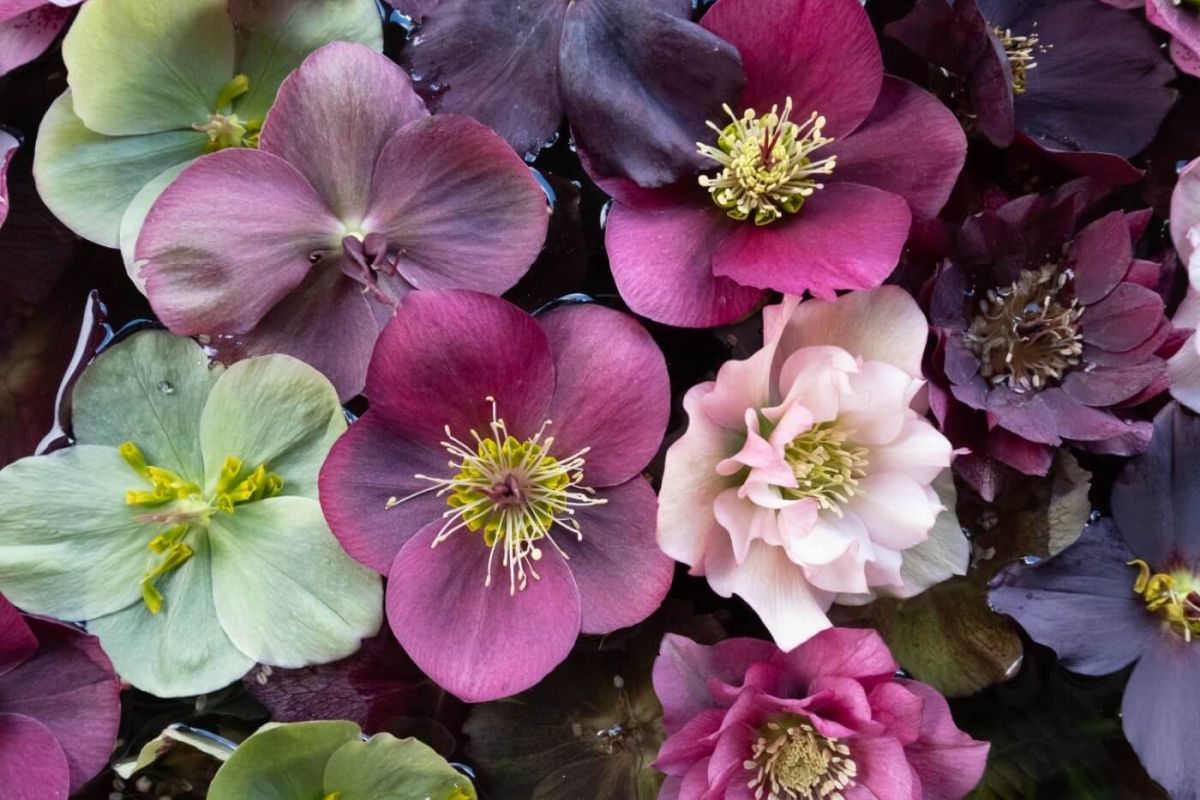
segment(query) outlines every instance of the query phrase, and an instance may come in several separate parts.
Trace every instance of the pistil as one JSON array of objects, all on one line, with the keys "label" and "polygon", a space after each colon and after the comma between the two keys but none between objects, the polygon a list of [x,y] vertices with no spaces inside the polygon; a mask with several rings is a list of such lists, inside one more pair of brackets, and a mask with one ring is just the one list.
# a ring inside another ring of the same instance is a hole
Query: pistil
[{"label": "pistil", "polygon": [[205,146],[205,152],[209,153],[232,147],[242,147],[257,148],[263,120],[243,120],[232,110],[234,100],[249,91],[250,84],[248,76],[239,74],[221,88],[218,92],[213,111],[206,122],[192,125],[192,129],[207,134],[208,140]]},{"label": "pistil", "polygon": [[841,791],[854,785],[858,767],[851,757],[849,747],[835,739],[821,735],[804,717],[787,715],[766,722],[752,748],[751,758],[743,762],[743,768],[754,774],[748,784],[757,800],[845,800]]},{"label": "pistil", "polygon": [[1168,574],[1152,572],[1148,563],[1140,558],[1126,563],[1139,569],[1133,588],[1134,592],[1143,598],[1147,610],[1161,616],[1174,632],[1190,643],[1194,636],[1200,635],[1200,578],[1185,569]]}]

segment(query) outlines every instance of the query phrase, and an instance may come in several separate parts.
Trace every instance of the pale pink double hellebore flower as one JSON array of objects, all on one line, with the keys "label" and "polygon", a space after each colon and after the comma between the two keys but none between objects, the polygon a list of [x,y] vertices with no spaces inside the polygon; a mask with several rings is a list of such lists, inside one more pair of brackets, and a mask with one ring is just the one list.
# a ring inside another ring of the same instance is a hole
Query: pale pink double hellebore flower
[{"label": "pale pink double hellebore flower", "polygon": [[965,569],[969,547],[954,517],[952,486],[946,473],[944,497],[932,486],[950,464],[952,445],[924,417],[920,365],[929,329],[915,301],[898,287],[884,287],[827,301],[790,299],[764,310],[764,347],[747,360],[726,362],[715,380],[692,387],[683,401],[690,420],[687,432],[667,452],[657,534],[662,550],[707,578],[717,594],[740,594],[759,615],[781,648],[788,651],[830,625],[825,613],[833,602],[863,603],[882,593],[908,597]]}]

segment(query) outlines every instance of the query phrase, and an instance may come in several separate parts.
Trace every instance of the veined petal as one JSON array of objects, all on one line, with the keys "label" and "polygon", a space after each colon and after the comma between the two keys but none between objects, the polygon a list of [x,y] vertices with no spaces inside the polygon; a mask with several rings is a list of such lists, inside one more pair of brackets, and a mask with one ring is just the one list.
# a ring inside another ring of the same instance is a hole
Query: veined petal
[{"label": "veined petal", "polygon": [[334,752],[329,759],[324,772],[324,790],[343,800],[374,800],[387,797],[448,798],[455,800],[475,800],[476,794],[468,778],[457,771],[431,747],[414,738],[399,739],[387,733],[378,733],[367,741],[355,740],[347,743]]},{"label": "veined petal", "polygon": [[52,732],[38,721],[22,714],[0,713],[0,781],[5,788],[6,797],[16,800],[66,800],[70,787],[68,763],[62,747]]},{"label": "veined petal", "polygon": [[323,794],[325,769],[330,758],[342,747],[354,741],[361,741],[362,733],[358,725],[345,721],[324,720],[283,725],[259,731],[240,745],[212,781],[209,792],[211,800],[241,800],[245,798],[261,798],[265,800],[308,800]]}]

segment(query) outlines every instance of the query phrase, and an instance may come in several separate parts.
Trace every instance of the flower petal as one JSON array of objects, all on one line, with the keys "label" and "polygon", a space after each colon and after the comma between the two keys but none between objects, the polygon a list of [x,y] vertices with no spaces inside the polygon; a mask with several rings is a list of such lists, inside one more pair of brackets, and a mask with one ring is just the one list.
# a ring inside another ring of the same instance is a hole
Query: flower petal
[{"label": "flower petal", "polygon": [[[1195,159],[1179,172],[1178,179],[1171,196],[1170,229],[1173,240],[1183,264],[1190,264],[1198,242],[1197,234],[1200,230],[1200,159]],[[1200,37],[1200,20],[1197,24],[1197,36]]]},{"label": "flower petal", "polygon": [[5,787],[6,798],[13,800],[67,800],[70,786],[68,763],[62,747],[52,732],[38,721],[21,714],[0,713],[0,784]]},{"label": "flower petal", "polygon": [[1087,307],[1080,321],[1080,331],[1085,343],[1108,351],[1121,352],[1131,350],[1155,333],[1163,319],[1164,304],[1162,298],[1156,291],[1128,282],[1123,282],[1096,304]]},{"label": "flower petal", "polygon": [[330,758],[343,746],[362,739],[361,728],[352,722],[324,720],[283,725],[261,730],[242,742],[220,769],[211,784],[209,794],[214,800],[259,797],[275,800],[295,800],[316,796],[324,792],[324,774]]},{"label": "flower petal", "polygon": [[144,263],[136,259],[137,240],[148,213],[158,198],[184,169],[189,165],[191,161],[184,161],[168,167],[161,173],[148,182],[135,194],[122,215],[118,232],[119,244],[123,261],[130,279],[142,294],[146,293],[144,278],[139,274]]},{"label": "flower petal", "polygon": [[1085,306],[1096,303],[1113,291],[1129,272],[1133,256],[1129,229],[1122,211],[1115,211],[1084,227],[1071,242],[1067,250],[1065,267],[1074,270],[1076,298]]},{"label": "flower petal", "polygon": [[476,800],[476,795],[469,779],[454,768],[432,748],[415,738],[398,739],[388,733],[378,733],[366,741],[351,741],[336,750],[325,765],[323,789],[341,800],[373,800],[377,798],[405,796],[415,798],[454,798],[458,800]]},{"label": "flower petal", "polygon": [[805,684],[822,677],[836,677],[862,679],[885,676],[890,677],[897,671],[898,665],[879,634],[871,629],[833,628],[819,633],[802,646],[788,653],[781,659],[795,679]]},{"label": "flower petal", "polygon": [[1133,670],[1122,699],[1121,714],[1124,733],[1149,775],[1175,798],[1200,797],[1200,771],[1196,767],[1192,749],[1185,738],[1177,734],[1200,715],[1200,689],[1195,680],[1196,670],[1200,668],[1200,651],[1170,632],[1161,631]]},{"label": "flower petal", "polygon": [[732,686],[742,685],[747,668],[754,663],[769,660],[777,650],[771,642],[752,638],[730,638],[711,646],[703,645],[679,635],[668,633],[663,639],[653,669],[653,681],[655,692],[662,702],[664,727],[668,735],[673,735],[681,726],[706,709],[714,707],[715,703],[708,690],[709,679]]},{"label": "flower petal", "polygon": [[11,16],[6,12],[0,22],[0,77],[5,74],[41,56],[55,40],[71,16],[70,9],[48,4],[35,3],[32,8]]},{"label": "flower petal", "polygon": [[38,642],[21,612],[0,594],[0,678],[26,661],[38,650]]}]

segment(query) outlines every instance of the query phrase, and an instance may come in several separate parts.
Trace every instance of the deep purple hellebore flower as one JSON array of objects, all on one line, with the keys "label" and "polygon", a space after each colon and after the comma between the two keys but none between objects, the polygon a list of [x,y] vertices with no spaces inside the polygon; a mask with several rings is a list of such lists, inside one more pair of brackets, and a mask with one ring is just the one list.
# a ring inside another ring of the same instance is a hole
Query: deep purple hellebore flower
[{"label": "deep purple hellebore flower", "polygon": [[656,496],[640,473],[659,447],[668,416],[669,388],[665,362],[653,340],[630,316],[592,304],[561,307],[535,318],[503,300],[472,291],[410,293],[381,335],[366,378],[371,408],[336,442],[320,473],[320,498],[330,527],[351,556],[388,577],[386,612],[398,640],[418,666],[445,689],[472,703],[508,696],[534,685],[567,656],[579,633],[600,634],[639,622],[658,607],[670,584],[673,562],[659,551],[655,539]]},{"label": "deep purple hellebore flower", "polygon": [[328,375],[344,400],[361,390],[375,339],[401,299],[411,289],[468,288],[499,294],[518,282],[540,251],[548,223],[547,199],[527,167],[499,136],[474,120],[456,115],[430,116],[401,68],[363,45],[333,42],[312,53],[283,84],[263,126],[258,149],[230,148],[200,158],[184,170],[152,206],[138,240],[136,254],[154,312],[172,331],[182,334],[237,334],[250,355],[282,351],[306,361]]},{"label": "deep purple hellebore flower", "polygon": [[1150,775],[1178,800],[1200,799],[1200,763],[1196,759],[1195,728],[1200,712],[1200,529],[1196,522],[1200,509],[1200,419],[1172,403],[1156,416],[1150,451],[1126,464],[1113,487],[1111,519],[1105,517],[1086,527],[1078,542],[1055,557],[1031,568],[1017,565],[998,576],[989,598],[995,610],[1014,616],[1033,639],[1053,648],[1066,668],[1088,675],[1109,674],[1136,662],[1120,707],[1125,734]]},{"label": "deep purple hellebore flower", "polygon": [[[1143,24],[1132,15],[1086,0],[918,0],[908,16],[887,26],[886,32],[921,57],[954,74],[961,82],[960,91],[966,94],[966,112],[976,122],[981,133],[997,146],[1007,147],[1017,135],[1065,161],[1064,165],[1084,172],[1119,169],[1095,152],[1131,158],[1151,141],[1178,94],[1165,85],[1176,76]],[[1089,157],[1072,155],[1084,151]]]},{"label": "deep purple hellebore flower", "polygon": [[[742,95],[726,97],[728,119],[712,120],[712,129],[694,148],[708,157],[707,175],[689,176],[668,187],[653,190],[592,174],[616,200],[607,221],[606,246],[618,290],[634,312],[671,325],[701,327],[717,325],[744,317],[764,299],[766,289],[833,299],[835,290],[870,288],[881,284],[895,266],[913,219],[934,217],[948,197],[965,157],[965,137],[953,114],[929,93],[901,80],[884,76],[878,42],[859,0],[719,0],[700,21],[704,27],[737,47],[748,79]],[[592,154],[581,147],[587,167]]]},{"label": "deep purple hellebore flower", "polygon": [[989,746],[957,729],[945,699],[929,685],[895,676],[898,666],[875,630],[831,627],[786,654],[767,641],[738,637],[707,647],[673,634],[666,637],[654,666],[653,683],[662,704],[666,740],[654,765],[669,775],[658,800],[957,800],[976,786],[983,772]]},{"label": "deep purple hellebore flower", "polygon": [[1048,196],[1027,195],[967,219],[958,233],[955,253],[940,269],[932,288],[930,313],[937,340],[930,371],[930,404],[944,431],[954,444],[972,452],[955,460],[955,470],[985,496],[995,494],[989,477],[996,462],[1028,475],[1046,475],[1055,449],[1065,441],[1095,452],[1128,455],[1143,451],[1149,440],[1152,426],[1145,422],[1128,422],[1115,412],[1161,393],[1169,383],[1163,351],[1176,341],[1157,288],[1163,265],[1133,257],[1132,244],[1143,233],[1150,214],[1113,212],[1086,225],[1080,220],[1091,203],[1091,184],[1083,178]]},{"label": "deep purple hellebore flower", "polygon": [[533,153],[556,135],[566,112],[576,142],[587,149],[599,174],[624,176],[648,186],[666,184],[702,166],[693,142],[705,133],[705,119],[720,113],[721,103],[741,90],[745,78],[734,47],[692,22],[693,4],[686,0],[388,0],[420,25],[399,56],[434,111],[468,114],[495,129],[521,153]]},{"label": "deep purple hellebore flower", "polygon": [[79,5],[83,0],[0,0],[0,76],[39,57],[49,47],[70,18],[73,6]]},{"label": "deep purple hellebore flower", "polygon": [[1118,8],[1129,9],[1144,7],[1146,16],[1149,21],[1172,36],[1169,51],[1176,66],[1181,70],[1191,75],[1200,77],[1200,5],[1193,0],[1102,0],[1108,4]]},{"label": "deep purple hellebore flower", "polygon": [[0,792],[6,800],[64,800],[104,768],[114,746],[120,718],[120,683],[96,639],[71,626],[22,614],[0,594]]}]

